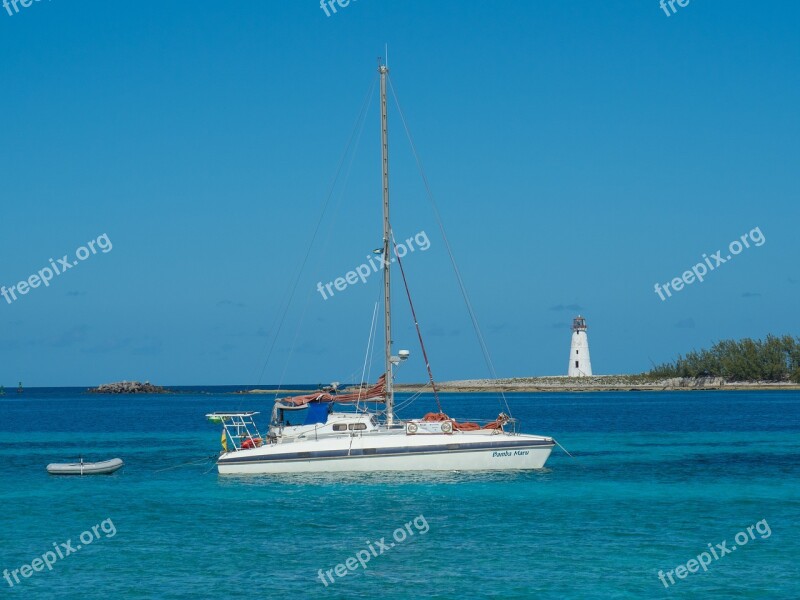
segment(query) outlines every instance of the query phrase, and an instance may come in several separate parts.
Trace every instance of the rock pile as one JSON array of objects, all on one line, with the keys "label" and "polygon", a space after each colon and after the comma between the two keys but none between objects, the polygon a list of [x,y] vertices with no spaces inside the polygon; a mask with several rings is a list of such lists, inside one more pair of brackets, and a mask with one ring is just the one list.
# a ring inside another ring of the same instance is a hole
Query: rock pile
[{"label": "rock pile", "polygon": [[87,390],[91,393],[108,394],[145,394],[164,393],[165,391],[163,387],[153,385],[148,382],[130,382],[125,381],[113,383],[105,384]]}]

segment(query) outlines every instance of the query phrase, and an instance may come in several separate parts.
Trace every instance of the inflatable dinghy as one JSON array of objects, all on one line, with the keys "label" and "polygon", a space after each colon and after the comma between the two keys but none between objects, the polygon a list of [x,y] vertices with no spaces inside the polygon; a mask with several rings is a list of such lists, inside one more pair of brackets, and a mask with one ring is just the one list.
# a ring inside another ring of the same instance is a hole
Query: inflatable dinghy
[{"label": "inflatable dinghy", "polygon": [[85,462],[82,460],[78,463],[54,463],[47,465],[47,472],[54,475],[84,475],[107,474],[113,473],[119,469],[124,465],[123,461],[118,458],[100,462]]}]

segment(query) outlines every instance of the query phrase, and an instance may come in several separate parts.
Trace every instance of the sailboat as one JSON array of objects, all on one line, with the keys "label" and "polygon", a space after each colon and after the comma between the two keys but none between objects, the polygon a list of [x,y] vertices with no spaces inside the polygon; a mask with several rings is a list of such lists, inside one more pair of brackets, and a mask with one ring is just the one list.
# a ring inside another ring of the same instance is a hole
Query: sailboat
[{"label": "sailboat", "polygon": [[[331,472],[527,470],[543,468],[555,444],[554,438],[520,433],[517,421],[502,411],[494,421],[484,423],[460,422],[447,416],[441,409],[432,375],[430,380],[440,410],[416,419],[399,419],[394,412],[394,369],[409,358],[409,352],[404,349],[392,355],[391,280],[391,260],[383,260],[383,282],[385,371],[373,386],[360,386],[357,390],[340,392],[334,387],[314,393],[275,399],[266,436],[260,433],[255,421],[259,412],[215,412],[205,416],[211,423],[222,423],[221,450],[217,463],[219,474],[265,474]],[[383,62],[379,64],[380,88],[383,204],[383,257],[390,256],[393,241],[389,217],[389,177],[387,89],[388,66]],[[430,369],[423,343],[422,350],[430,376]]]}]

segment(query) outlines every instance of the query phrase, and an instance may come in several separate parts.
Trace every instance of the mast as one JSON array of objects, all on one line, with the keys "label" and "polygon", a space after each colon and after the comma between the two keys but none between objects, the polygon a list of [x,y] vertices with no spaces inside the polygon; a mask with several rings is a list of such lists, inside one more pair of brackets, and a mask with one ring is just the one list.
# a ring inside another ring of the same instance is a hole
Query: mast
[{"label": "mast", "polygon": [[383,207],[383,264],[384,286],[385,334],[385,357],[387,425],[392,426],[394,417],[393,412],[393,380],[391,356],[391,307],[390,258],[391,254],[390,241],[389,200],[388,141],[388,121],[387,112],[386,81],[388,73],[388,68],[385,63],[379,65],[381,105],[381,131],[382,165]]}]

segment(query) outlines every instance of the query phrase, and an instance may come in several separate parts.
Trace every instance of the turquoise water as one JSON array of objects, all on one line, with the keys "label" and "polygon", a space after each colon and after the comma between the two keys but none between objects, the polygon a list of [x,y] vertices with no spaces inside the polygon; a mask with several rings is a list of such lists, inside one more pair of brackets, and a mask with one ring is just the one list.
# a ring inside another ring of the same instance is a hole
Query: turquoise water
[{"label": "turquoise water", "polygon": [[[0,569],[15,570],[69,540],[75,548],[83,531],[90,543],[56,561],[11,586],[0,578],[4,598],[219,598],[243,596],[297,598],[800,598],[800,483],[800,394],[792,392],[737,392],[530,394],[508,395],[513,411],[528,432],[554,435],[576,458],[556,450],[542,472],[221,477],[209,459],[219,450],[219,427],[205,422],[204,414],[212,410],[261,410],[268,413],[269,398],[223,394],[218,390],[144,397],[99,397],[68,389],[50,389],[0,396],[2,535]],[[59,478],[46,475],[46,463],[73,459],[81,453],[91,460],[122,456],[127,466],[113,476]],[[493,395],[446,395],[446,407],[451,416],[492,419],[500,409]],[[737,549],[667,588],[657,577],[724,541]],[[348,575],[338,578],[334,568],[361,551],[366,570],[353,558]],[[760,521],[762,525],[739,547],[733,537]],[[327,588],[317,576],[331,569]]]}]

